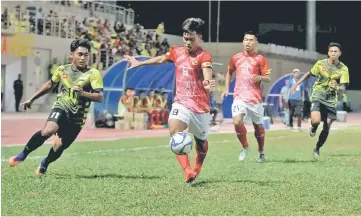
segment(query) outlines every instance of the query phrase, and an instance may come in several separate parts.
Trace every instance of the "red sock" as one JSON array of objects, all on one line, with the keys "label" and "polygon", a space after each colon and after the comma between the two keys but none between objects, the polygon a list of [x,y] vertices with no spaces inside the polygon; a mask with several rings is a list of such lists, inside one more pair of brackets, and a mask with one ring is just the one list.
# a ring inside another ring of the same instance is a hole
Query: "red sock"
[{"label": "red sock", "polygon": [[246,138],[247,131],[244,125],[244,124],[240,125],[235,125],[235,130],[237,134],[237,136],[243,147],[244,148],[248,148],[248,144],[247,137]]},{"label": "red sock", "polygon": [[149,112],[149,124],[150,126],[154,125],[154,121],[155,115],[153,110],[150,114]]},{"label": "red sock", "polygon": [[155,115],[156,123],[156,125],[160,125],[160,112],[158,111],[154,111]]},{"label": "red sock", "polygon": [[169,113],[166,109],[166,111],[164,111],[164,123],[165,125],[168,121],[169,117]]},{"label": "red sock", "polygon": [[160,112],[160,120],[161,124],[165,124],[166,123],[165,116],[166,115],[164,110],[163,110],[161,111]]},{"label": "red sock", "polygon": [[261,152],[263,152],[264,148],[264,147],[265,131],[263,127],[256,127],[255,130],[255,136],[257,140],[259,148],[257,149]]},{"label": "red sock", "polygon": [[201,169],[205,158],[208,151],[208,142],[206,139],[203,145],[204,146],[196,144],[195,149],[196,147],[196,155],[194,168],[197,173],[199,173]]},{"label": "red sock", "polygon": [[176,157],[183,171],[184,171],[188,168],[190,168],[189,157],[188,159],[188,154],[184,154],[186,155],[176,155]]}]

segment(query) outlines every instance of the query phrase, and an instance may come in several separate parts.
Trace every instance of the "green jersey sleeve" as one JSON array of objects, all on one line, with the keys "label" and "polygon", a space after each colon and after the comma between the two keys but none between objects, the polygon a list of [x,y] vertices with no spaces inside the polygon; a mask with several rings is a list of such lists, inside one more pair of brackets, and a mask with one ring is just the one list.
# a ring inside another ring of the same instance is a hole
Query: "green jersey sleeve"
[{"label": "green jersey sleeve", "polygon": [[92,69],[94,70],[91,76],[90,75],[90,80],[91,86],[93,90],[102,90],[103,88],[103,81],[101,73],[97,70],[96,69]]},{"label": "green jersey sleeve", "polygon": [[340,83],[341,84],[348,84],[350,83],[349,76],[349,71],[347,67],[344,67],[341,72]]},{"label": "green jersey sleeve", "polygon": [[313,76],[317,76],[319,73],[320,69],[319,65],[319,61],[317,61],[314,65],[310,71],[310,72]]},{"label": "green jersey sleeve", "polygon": [[64,68],[64,66],[60,66],[56,69],[55,70],[51,78],[51,81],[55,83],[56,83],[60,82],[62,74],[62,72]]}]

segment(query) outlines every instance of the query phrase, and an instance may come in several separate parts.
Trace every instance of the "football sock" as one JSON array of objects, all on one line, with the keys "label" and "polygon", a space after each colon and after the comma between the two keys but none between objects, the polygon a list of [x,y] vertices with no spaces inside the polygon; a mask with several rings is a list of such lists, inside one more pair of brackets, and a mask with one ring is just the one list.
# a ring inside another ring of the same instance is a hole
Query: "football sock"
[{"label": "football sock", "polygon": [[328,130],[323,129],[320,134],[319,137],[319,139],[317,143],[316,148],[318,150],[323,146],[327,139],[329,132]]},{"label": "football sock", "polygon": [[254,134],[257,140],[258,144],[258,150],[261,154],[264,150],[264,143],[265,135],[265,131],[263,127],[256,127],[255,130],[255,134]]},{"label": "football sock", "polygon": [[311,123],[312,127],[312,131],[315,132],[316,132],[317,129],[319,125],[319,123]]},{"label": "football sock", "polygon": [[39,131],[35,133],[28,142],[21,153],[19,154],[18,158],[22,160],[26,160],[25,159],[31,152],[35,150],[43,144],[48,138],[49,137],[42,136],[41,131]]},{"label": "football sock", "polygon": [[244,149],[248,148],[248,143],[246,135],[247,135],[247,131],[244,125],[245,124],[240,124],[242,125],[235,125],[234,127],[238,138]]},{"label": "football sock", "polygon": [[47,168],[49,164],[57,160],[62,154],[64,150],[61,146],[57,151],[54,151],[53,146],[49,151],[48,156],[43,159],[41,163],[41,167],[46,168]]},{"label": "football sock", "polygon": [[198,173],[200,172],[200,171],[207,154],[208,150],[208,141],[206,140],[200,140],[196,138],[196,147],[195,145],[196,151],[195,166],[194,166],[196,170],[200,170],[196,172]]},{"label": "football sock", "polygon": [[188,168],[190,168],[190,166],[188,154],[183,154],[185,155],[176,155],[176,157],[183,171],[184,171]]}]

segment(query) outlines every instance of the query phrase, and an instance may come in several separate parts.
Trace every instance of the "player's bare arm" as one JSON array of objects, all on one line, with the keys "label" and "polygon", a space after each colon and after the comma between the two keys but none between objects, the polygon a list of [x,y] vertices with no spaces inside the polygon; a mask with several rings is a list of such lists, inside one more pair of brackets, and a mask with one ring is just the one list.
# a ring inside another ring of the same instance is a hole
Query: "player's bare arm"
[{"label": "player's bare arm", "polygon": [[235,69],[228,69],[226,74],[225,81],[225,89],[222,94],[221,97],[222,101],[226,95],[227,97],[229,93],[229,86],[231,82],[232,76],[235,71]]},{"label": "player's bare arm", "polygon": [[39,89],[31,98],[24,102],[19,105],[22,105],[24,108],[24,110],[31,109],[31,106],[34,101],[42,96],[46,94],[53,89],[56,85],[56,83],[51,80],[50,80],[43,84]]},{"label": "player's bare arm", "polygon": [[204,87],[206,90],[210,90],[211,88],[215,88],[216,86],[216,82],[213,78],[212,80],[212,68],[208,67],[204,67],[206,68],[203,68],[203,73],[204,79],[203,83]]},{"label": "player's bare arm", "polygon": [[88,92],[84,91],[83,91],[82,87],[78,86],[75,86],[73,89],[74,91],[78,93],[80,97],[83,97],[88,99],[94,102],[102,102],[103,100],[103,93],[104,92],[100,91],[93,93]]},{"label": "player's bare arm", "polygon": [[291,92],[289,93],[293,93],[299,85],[305,81],[311,76],[311,72],[308,72],[304,74],[301,79],[300,79],[291,87],[289,91]]},{"label": "player's bare arm", "polygon": [[125,58],[125,60],[129,62],[132,65],[127,69],[129,69],[144,65],[152,65],[161,64],[167,61],[165,55],[158,56],[144,61],[139,61],[134,58],[134,57],[126,55]]},{"label": "player's bare arm", "polygon": [[262,82],[260,81],[266,82],[270,82],[271,80],[270,76],[268,75],[256,75],[255,78],[255,82]]}]

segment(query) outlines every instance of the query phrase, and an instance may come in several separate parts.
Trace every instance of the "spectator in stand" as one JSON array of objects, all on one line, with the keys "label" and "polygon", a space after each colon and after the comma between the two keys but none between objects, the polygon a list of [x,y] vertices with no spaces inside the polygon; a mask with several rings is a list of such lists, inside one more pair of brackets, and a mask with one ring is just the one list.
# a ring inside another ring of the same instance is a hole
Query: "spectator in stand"
[{"label": "spectator in stand", "polygon": [[164,22],[161,22],[158,26],[156,30],[156,41],[160,41],[162,37],[165,30],[164,27]]},{"label": "spectator in stand", "polygon": [[162,92],[162,96],[160,105],[161,109],[160,114],[160,120],[162,125],[167,124],[169,116],[168,99],[168,93],[166,92]]}]

